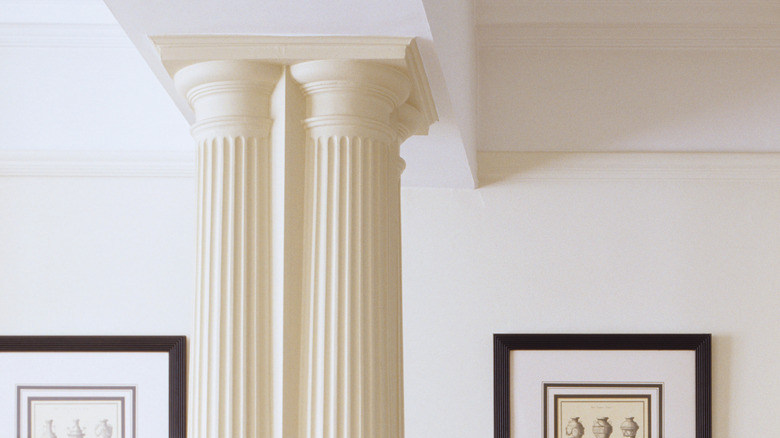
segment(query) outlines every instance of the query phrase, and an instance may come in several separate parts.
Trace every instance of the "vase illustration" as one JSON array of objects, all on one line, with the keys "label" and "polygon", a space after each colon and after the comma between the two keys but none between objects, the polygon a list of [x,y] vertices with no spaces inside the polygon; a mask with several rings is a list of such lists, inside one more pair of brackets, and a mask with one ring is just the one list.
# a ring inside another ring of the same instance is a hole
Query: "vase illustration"
[{"label": "vase illustration", "polygon": [[82,428],[79,423],[79,419],[75,419],[72,426],[68,429],[67,438],[83,438],[86,436],[85,433],[86,428]]},{"label": "vase illustration", "polygon": [[594,421],[592,429],[594,434],[597,438],[608,438],[611,434],[613,430],[611,423],[608,421],[608,417],[601,417]]},{"label": "vase illustration", "polygon": [[581,438],[584,434],[584,426],[579,420],[580,417],[572,417],[567,425],[565,430],[567,437],[577,438]]},{"label": "vase illustration", "polygon": [[107,419],[102,419],[98,424],[95,429],[95,434],[97,438],[111,438],[113,429],[113,427],[109,424]]},{"label": "vase illustration", "polygon": [[111,438],[111,434],[114,430],[114,427],[108,424],[108,420],[101,420],[96,427],[95,425],[95,436],[98,438]]},{"label": "vase illustration", "polygon": [[40,436],[40,438],[57,438],[57,437],[53,430],[53,420],[45,420],[43,429],[43,433]]},{"label": "vase illustration", "polygon": [[623,433],[623,436],[626,437],[634,438],[636,437],[639,426],[634,420],[634,417],[627,417],[625,421],[621,425],[620,427]]}]

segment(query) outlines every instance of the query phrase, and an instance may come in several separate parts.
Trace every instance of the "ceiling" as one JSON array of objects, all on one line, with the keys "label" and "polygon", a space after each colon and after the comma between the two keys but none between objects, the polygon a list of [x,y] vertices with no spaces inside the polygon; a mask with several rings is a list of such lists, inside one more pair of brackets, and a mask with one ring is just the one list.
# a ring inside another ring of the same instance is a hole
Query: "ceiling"
[{"label": "ceiling", "polygon": [[439,116],[428,137],[413,137],[401,148],[407,163],[403,185],[463,188],[476,186],[476,151],[674,152],[780,152],[780,44],[780,3],[772,1],[568,0],[342,0],[337,2],[321,0],[211,0],[106,0],[107,6],[99,0],[0,0],[0,77],[3,81],[0,124],[6,141],[0,147],[0,173],[12,168],[44,173],[66,168],[131,170],[154,169],[194,174],[193,145],[189,132],[190,111],[175,93],[149,36],[185,34],[320,35],[380,35],[417,37]]}]

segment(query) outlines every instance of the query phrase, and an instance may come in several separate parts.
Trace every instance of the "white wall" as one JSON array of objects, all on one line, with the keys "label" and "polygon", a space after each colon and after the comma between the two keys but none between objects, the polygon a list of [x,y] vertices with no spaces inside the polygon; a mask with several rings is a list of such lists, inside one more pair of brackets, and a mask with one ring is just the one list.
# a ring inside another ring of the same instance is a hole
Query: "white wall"
[{"label": "white wall", "polygon": [[193,329],[195,286],[195,191],[193,178],[1,177],[0,185],[0,335],[190,335]]},{"label": "white wall", "polygon": [[[717,171],[698,175],[693,164],[688,180],[682,170],[674,179],[656,178],[667,170],[664,165],[617,177],[607,177],[612,169],[580,171],[591,157],[557,171],[554,162],[525,163],[530,170],[494,175],[481,154],[479,179],[486,185],[475,191],[403,189],[403,214],[406,409],[408,438],[492,436],[493,413],[492,372],[492,333],[650,333],[709,332],[713,334],[713,399],[714,437],[743,436],[745,431],[767,426],[766,413],[780,410],[780,383],[775,368],[780,359],[780,343],[774,337],[780,326],[776,311],[780,306],[780,184],[775,173],[758,171],[743,180],[720,178]],[[611,162],[612,167],[631,167],[641,163],[628,154]],[[537,167],[552,168],[543,173]]]},{"label": "white wall", "polygon": [[[565,169],[554,164],[567,156],[549,156],[544,160],[524,161],[523,155],[495,157],[480,156],[482,188],[475,190],[403,189],[403,214],[406,405],[407,438],[492,436],[492,333],[617,332],[710,332],[714,334],[714,437],[723,438],[762,428],[780,408],[780,381],[773,370],[780,361],[780,345],[773,338],[780,326],[776,313],[780,303],[780,171],[758,159],[751,165],[736,159],[744,173],[730,173],[716,167],[697,175],[697,160],[687,162],[671,179],[664,176],[677,159],[673,155],[644,170],[615,175],[607,170],[636,168],[640,163],[634,155],[618,155],[609,166],[576,155]],[[47,178],[0,177],[0,335],[103,334],[192,335],[194,284],[195,192],[192,178]]]}]

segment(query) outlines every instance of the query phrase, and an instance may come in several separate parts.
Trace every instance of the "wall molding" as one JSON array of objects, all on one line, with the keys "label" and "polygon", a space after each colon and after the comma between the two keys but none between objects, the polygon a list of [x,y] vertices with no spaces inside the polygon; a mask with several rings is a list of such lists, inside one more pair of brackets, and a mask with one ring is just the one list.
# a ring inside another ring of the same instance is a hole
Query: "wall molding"
[{"label": "wall molding", "polygon": [[504,180],[549,180],[558,181],[575,180],[608,181],[652,180],[661,181],[669,180],[708,181],[780,181],[780,153],[639,153],[635,152],[619,153],[558,153],[536,152],[479,152],[478,157],[478,173],[481,185]]},{"label": "wall molding", "polygon": [[[482,185],[505,179],[531,180],[682,180],[743,181],[780,181],[780,153],[694,153],[674,152],[644,153],[637,152],[583,153],[551,152],[478,152],[478,174]],[[0,177],[151,177],[196,178],[196,151],[41,151],[0,151]]]},{"label": "wall molding", "polygon": [[573,48],[633,48],[668,49],[780,49],[780,29],[776,26],[739,25],[653,24],[576,24],[515,23],[507,24],[482,25],[477,28],[479,47],[486,49]]},{"label": "wall molding", "polygon": [[179,152],[159,151],[0,151],[0,177],[153,177],[196,178],[196,155],[194,147],[192,151]]},{"label": "wall molding", "polygon": [[0,23],[0,47],[37,48],[126,48],[130,49],[135,48],[120,26],[116,24],[94,24],[36,23]]}]

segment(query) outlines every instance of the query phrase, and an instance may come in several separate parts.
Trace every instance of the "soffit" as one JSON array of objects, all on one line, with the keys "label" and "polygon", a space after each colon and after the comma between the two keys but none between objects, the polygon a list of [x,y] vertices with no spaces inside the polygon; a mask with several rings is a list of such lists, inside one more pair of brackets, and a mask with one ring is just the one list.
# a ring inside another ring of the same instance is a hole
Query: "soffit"
[{"label": "soffit", "polygon": [[[408,163],[402,178],[404,185],[444,186],[473,187],[475,183],[474,147],[463,140],[462,128],[473,124],[473,105],[468,106],[470,113],[457,112],[452,105],[461,87],[457,70],[449,70],[442,67],[452,64],[446,48],[455,43],[443,37],[435,41],[429,23],[449,22],[450,13],[432,19],[422,0],[400,0],[393,2],[381,0],[348,0],[336,2],[320,0],[278,0],[259,2],[252,0],[170,0],[151,2],[136,0],[106,0],[107,5],[175,103],[188,120],[193,121],[192,111],[184,100],[174,89],[172,80],[162,63],[152,38],[200,35],[271,36],[275,37],[294,36],[348,36],[353,37],[374,36],[415,38],[433,96],[439,121],[432,126],[428,136],[413,138],[404,143],[400,154]],[[463,55],[453,50],[455,58]],[[466,32],[471,34],[474,30],[467,27]],[[474,88],[469,84],[463,84],[469,89]],[[470,6],[470,1],[460,3]]]},{"label": "soffit", "polygon": [[[6,114],[4,130],[9,141],[0,149],[12,158],[15,151],[33,151],[43,157],[53,155],[55,163],[67,163],[66,151],[74,151],[71,164],[78,165],[85,152],[107,157],[107,162],[116,163],[116,151],[185,151],[193,145],[184,119],[191,119],[191,110],[173,90],[172,83],[149,36],[212,35],[339,36],[381,35],[416,39],[436,106],[428,114],[438,114],[439,121],[433,125],[429,136],[414,136],[403,145],[402,154],[408,164],[403,176],[403,185],[442,187],[475,187],[475,146],[464,143],[463,128],[473,124],[474,104],[462,105],[458,114],[452,102],[459,102],[458,90],[474,88],[460,79],[463,71],[468,81],[474,80],[468,69],[442,68],[457,65],[464,53],[473,59],[473,50],[457,51],[445,36],[434,42],[427,13],[422,0],[337,2],[292,0],[264,2],[248,1],[108,1],[111,11],[100,0],[0,0],[0,48],[7,62],[0,69],[0,78],[9,85],[0,113]],[[451,25],[453,17],[434,7],[430,23],[438,28],[462,27],[473,41],[472,28]],[[471,10],[462,11],[469,23]],[[41,122],[52,129],[39,130]]]}]

